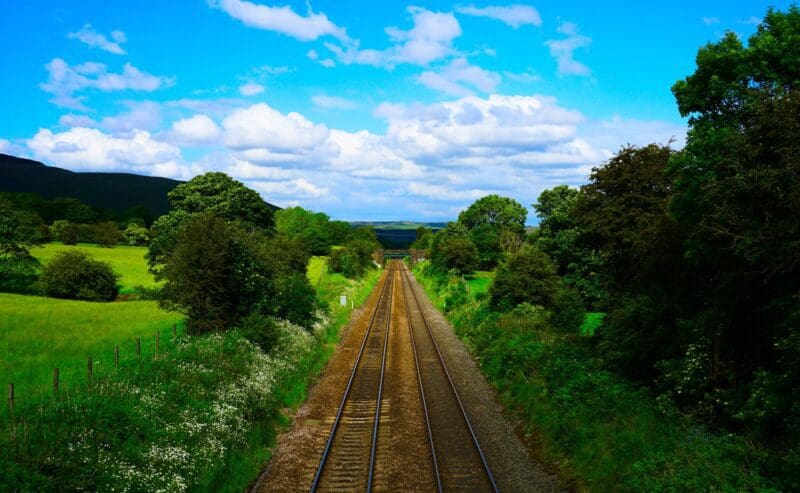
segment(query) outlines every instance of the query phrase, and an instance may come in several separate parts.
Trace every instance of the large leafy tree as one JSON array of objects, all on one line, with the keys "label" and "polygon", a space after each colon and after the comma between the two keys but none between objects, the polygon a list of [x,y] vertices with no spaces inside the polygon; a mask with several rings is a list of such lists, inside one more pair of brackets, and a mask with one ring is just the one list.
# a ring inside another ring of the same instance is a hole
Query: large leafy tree
[{"label": "large leafy tree", "polygon": [[273,208],[263,200],[258,193],[221,172],[210,172],[198,176],[186,183],[179,185],[168,194],[168,198],[173,209],[184,211],[190,214],[209,211],[227,220],[236,220],[260,228],[268,229],[274,226]]},{"label": "large leafy tree", "polygon": [[800,286],[800,106],[800,10],[795,5],[784,12],[771,9],[746,46],[734,33],[728,33],[721,41],[707,45],[698,52],[696,72],[672,86],[681,113],[690,118],[690,128],[685,151],[673,160],[671,169],[676,185],[672,213],[688,231],[686,258],[691,258],[696,290],[705,303],[687,322],[697,342],[696,356],[708,370],[698,391],[712,396],[716,411],[766,429],[800,429],[793,405],[800,393],[800,373],[795,366],[800,354],[800,337],[797,327]]},{"label": "large leafy tree", "polygon": [[252,189],[220,172],[211,172],[196,177],[191,180],[176,187],[168,196],[172,209],[169,213],[158,218],[152,226],[152,238],[147,257],[150,269],[156,276],[160,275],[161,266],[165,263],[176,244],[179,232],[187,220],[198,213],[211,212],[222,219],[236,222],[251,230],[271,230],[274,223],[272,208]]},{"label": "large leafy tree", "polygon": [[34,214],[15,209],[9,201],[0,196],[0,290],[21,291],[27,290],[35,278],[38,262],[29,252],[29,248],[40,241],[39,228],[41,220]]},{"label": "large leafy tree", "polygon": [[579,197],[580,190],[562,185],[542,192],[533,206],[540,220],[539,227],[534,236],[534,242],[537,247],[549,255],[556,265],[559,273],[568,285],[578,289],[585,301],[592,306],[599,307],[604,299],[605,294],[600,284],[600,272],[602,265],[600,255],[595,249],[588,247],[581,239],[583,232],[574,214]]},{"label": "large leafy tree", "polygon": [[527,210],[514,199],[497,195],[489,195],[477,200],[460,214],[458,220],[469,232],[470,239],[477,248],[481,267],[486,268],[493,268],[502,258],[504,253],[515,250],[520,245],[525,232],[525,223],[527,216]]},{"label": "large leafy tree", "polygon": [[332,240],[332,232],[329,217],[323,213],[314,213],[298,206],[277,211],[275,215],[276,230],[280,233],[292,238],[296,238],[307,247],[312,255],[326,255],[330,248]]},{"label": "large leafy tree", "polygon": [[686,304],[678,302],[685,293],[685,271],[682,267],[682,233],[680,227],[669,215],[668,209],[672,195],[672,182],[665,173],[673,152],[667,147],[652,145],[643,148],[625,147],[603,166],[593,170],[589,183],[582,188],[574,213],[581,231],[581,247],[599,252],[604,266],[602,272],[603,287],[608,291],[609,312],[600,332],[602,353],[611,364],[627,374],[646,379],[652,379],[656,373],[656,363],[673,358],[680,352],[682,340],[676,326],[677,309]]}]

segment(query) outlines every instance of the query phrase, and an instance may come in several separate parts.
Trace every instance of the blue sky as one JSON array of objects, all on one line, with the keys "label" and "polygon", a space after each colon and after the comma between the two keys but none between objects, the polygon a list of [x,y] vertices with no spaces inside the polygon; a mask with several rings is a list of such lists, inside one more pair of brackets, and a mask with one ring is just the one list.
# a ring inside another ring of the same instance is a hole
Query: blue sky
[{"label": "blue sky", "polygon": [[46,2],[35,0],[0,4],[0,99],[0,150],[76,171],[122,171],[186,179],[206,171],[224,171],[259,191],[269,201],[284,206],[297,204],[343,219],[445,221],[481,195],[500,192],[529,206],[543,189],[563,183],[577,186],[585,182],[588,172],[625,144],[682,143],[686,126],[677,111],[669,86],[692,72],[697,48],[730,30],[749,37],[770,4],[784,10],[790,2],[739,1],[649,3],[612,1],[587,7],[588,2],[399,2],[223,0]]}]

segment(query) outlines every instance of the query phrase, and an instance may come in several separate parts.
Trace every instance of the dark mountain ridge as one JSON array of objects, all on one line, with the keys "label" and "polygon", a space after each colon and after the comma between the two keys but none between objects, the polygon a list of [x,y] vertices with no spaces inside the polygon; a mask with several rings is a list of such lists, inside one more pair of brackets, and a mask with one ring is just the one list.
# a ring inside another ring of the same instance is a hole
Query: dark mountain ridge
[{"label": "dark mountain ridge", "polygon": [[176,187],[181,181],[166,178],[145,176],[125,173],[87,172],[75,172],[46,165],[40,162],[0,153],[0,191],[19,193],[34,193],[49,199],[60,197],[72,197],[99,209],[126,210],[136,206],[143,206],[153,217],[157,217],[169,211],[170,207],[167,198],[167,193]]}]

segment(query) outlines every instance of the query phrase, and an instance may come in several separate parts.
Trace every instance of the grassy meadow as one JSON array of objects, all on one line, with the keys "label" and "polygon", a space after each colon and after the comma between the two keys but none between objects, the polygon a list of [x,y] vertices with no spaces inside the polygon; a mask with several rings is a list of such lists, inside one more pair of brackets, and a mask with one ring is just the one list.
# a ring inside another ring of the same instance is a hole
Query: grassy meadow
[{"label": "grassy meadow", "polygon": [[138,286],[149,288],[156,287],[156,282],[148,270],[146,261],[144,257],[147,251],[147,247],[125,246],[119,245],[112,248],[107,248],[89,244],[69,245],[58,243],[49,243],[32,249],[30,253],[44,265],[59,252],[79,250],[90,255],[98,260],[110,263],[113,267],[114,271],[121,276],[119,281],[121,294],[129,294],[135,291]]},{"label": "grassy meadow", "polygon": [[139,301],[99,303],[0,293],[0,370],[5,384],[15,383],[18,404],[47,395],[52,391],[52,372],[55,367],[59,368],[62,389],[68,393],[86,384],[87,357],[92,355],[95,374],[106,373],[114,369],[114,346],[120,346],[120,361],[135,359],[135,342],[137,337],[142,338],[142,352],[145,357],[153,354],[155,343],[155,333],[160,331],[162,346],[170,342],[172,324],[182,322],[183,315],[160,310],[155,301]]}]

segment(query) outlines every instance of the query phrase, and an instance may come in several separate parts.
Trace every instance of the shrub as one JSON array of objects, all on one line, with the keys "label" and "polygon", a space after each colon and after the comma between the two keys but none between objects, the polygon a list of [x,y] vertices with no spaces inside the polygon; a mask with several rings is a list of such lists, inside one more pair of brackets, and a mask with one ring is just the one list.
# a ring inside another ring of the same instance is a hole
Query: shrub
[{"label": "shrub", "polygon": [[275,319],[258,313],[252,313],[243,319],[240,325],[240,333],[247,339],[261,348],[264,352],[268,353],[279,344],[280,334],[278,325]]},{"label": "shrub", "polygon": [[91,226],[91,233],[93,241],[100,246],[107,247],[112,247],[122,240],[122,236],[116,224],[112,222],[104,222]]},{"label": "shrub", "polygon": [[434,263],[442,270],[450,271],[454,271],[459,274],[469,273],[475,269],[478,258],[478,250],[471,240],[467,238],[450,237],[442,240],[437,246]]},{"label": "shrub", "polygon": [[141,225],[131,222],[123,232],[122,235],[126,244],[130,246],[143,246],[148,244],[148,229]]},{"label": "shrub", "polygon": [[38,283],[41,291],[48,296],[71,299],[94,301],[111,301],[116,297],[119,289],[117,285],[119,275],[114,272],[110,264],[96,260],[84,252],[76,251],[58,253],[44,268]]},{"label": "shrub", "polygon": [[80,233],[80,229],[78,225],[65,220],[58,220],[53,222],[51,229],[51,233],[54,239],[60,241],[66,245],[74,245],[78,243]]},{"label": "shrub", "polygon": [[374,245],[370,241],[362,239],[356,239],[350,241],[341,248],[332,250],[329,257],[328,265],[331,272],[340,272],[347,277],[352,278],[361,276],[370,266],[372,262],[372,254]]}]

